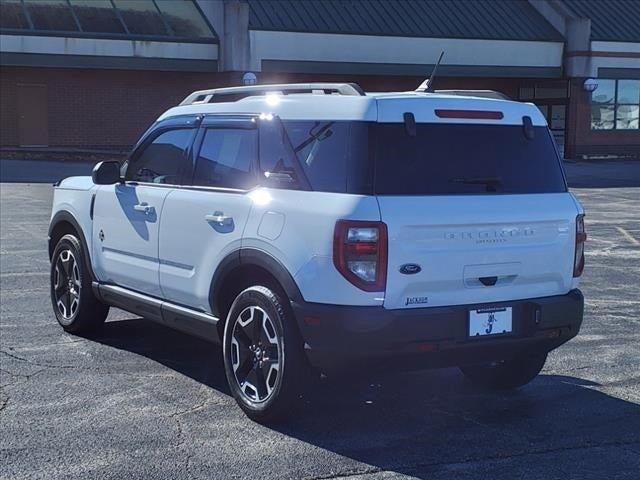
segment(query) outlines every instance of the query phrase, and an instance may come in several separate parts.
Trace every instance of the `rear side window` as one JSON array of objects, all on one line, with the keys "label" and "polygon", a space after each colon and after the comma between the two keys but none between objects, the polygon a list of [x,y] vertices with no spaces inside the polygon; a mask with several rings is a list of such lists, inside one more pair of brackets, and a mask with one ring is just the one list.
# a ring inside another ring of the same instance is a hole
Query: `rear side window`
[{"label": "rear side window", "polygon": [[185,157],[185,152],[195,129],[174,129],[160,134],[137,155],[130,163],[127,169],[126,179],[132,181],[165,184],[178,184],[180,173],[184,167]]},{"label": "rear side window", "polygon": [[256,179],[252,169],[252,164],[257,155],[257,129],[244,129],[222,128],[214,129],[210,128],[206,131],[196,163],[193,184],[200,186],[210,186],[241,189],[249,189],[255,186]]},{"label": "rear side window", "polygon": [[370,180],[368,156],[367,124],[363,122],[327,121],[285,121],[284,125],[299,163],[313,191],[344,193],[367,193],[370,189]]},{"label": "rear side window", "polygon": [[373,126],[371,133],[375,138],[375,193],[384,195],[497,194],[552,193],[566,191],[566,186],[558,157],[547,127],[533,127],[534,133],[533,138],[527,139],[520,125],[417,124],[415,136],[408,136],[404,124],[379,124]]},{"label": "rear side window", "polygon": [[285,127],[293,148],[306,175],[313,189],[317,191],[334,192],[345,192],[347,187],[347,168],[348,156],[349,124],[329,121],[309,121],[293,122],[285,122]]}]

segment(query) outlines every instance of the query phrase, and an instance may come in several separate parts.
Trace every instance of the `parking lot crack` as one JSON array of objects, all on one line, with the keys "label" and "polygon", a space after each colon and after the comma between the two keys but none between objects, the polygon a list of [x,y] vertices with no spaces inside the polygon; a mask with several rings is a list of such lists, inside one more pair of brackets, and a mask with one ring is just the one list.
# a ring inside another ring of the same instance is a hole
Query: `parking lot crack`
[{"label": "parking lot crack", "polygon": [[371,467],[369,468],[353,469],[341,472],[337,472],[325,475],[314,476],[308,477],[302,477],[306,480],[327,480],[347,478],[357,476],[366,475],[370,475],[382,472],[384,470],[378,467]]},{"label": "parking lot crack", "polygon": [[4,350],[0,350],[0,353],[12,358],[18,361],[26,363],[30,365],[38,366],[48,368],[71,369],[75,369],[79,367],[71,365],[58,365],[42,363],[24,358],[14,354],[8,352]]},{"label": "parking lot crack", "polygon": [[202,409],[207,406],[208,402],[208,400],[204,400],[199,403],[187,409],[175,412],[168,416],[172,418],[188,414]]}]

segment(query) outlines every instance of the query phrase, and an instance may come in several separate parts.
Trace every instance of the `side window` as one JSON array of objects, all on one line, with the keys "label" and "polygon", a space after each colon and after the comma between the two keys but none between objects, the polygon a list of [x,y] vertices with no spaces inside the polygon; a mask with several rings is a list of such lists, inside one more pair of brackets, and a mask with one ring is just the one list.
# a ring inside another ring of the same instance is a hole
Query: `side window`
[{"label": "side window", "polygon": [[290,140],[282,123],[278,118],[261,121],[260,126],[260,148],[259,157],[261,184],[269,187],[291,189],[297,189],[308,186],[308,182],[304,173],[300,167]]},{"label": "side window", "polygon": [[210,186],[241,189],[250,189],[257,184],[252,168],[252,164],[257,155],[257,131],[253,129],[219,128],[210,128],[206,130],[196,163],[194,175],[193,184],[199,186]]},{"label": "side window", "polygon": [[307,177],[314,191],[334,192],[342,193],[347,191],[347,167],[349,163],[349,124],[345,122],[323,121],[285,121],[284,124],[299,162]]},{"label": "side window", "polygon": [[127,169],[126,179],[132,181],[163,184],[177,184],[179,180],[179,175],[185,161],[185,151],[195,129],[176,129],[162,133],[149,144],[130,163]]}]

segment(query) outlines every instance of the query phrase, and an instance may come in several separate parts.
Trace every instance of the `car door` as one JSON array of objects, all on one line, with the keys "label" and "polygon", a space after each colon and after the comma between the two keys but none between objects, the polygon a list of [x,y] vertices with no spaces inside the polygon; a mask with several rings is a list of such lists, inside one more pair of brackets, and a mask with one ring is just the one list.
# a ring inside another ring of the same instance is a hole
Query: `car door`
[{"label": "car door", "polygon": [[251,209],[252,202],[249,191],[257,184],[255,167],[258,148],[258,132],[256,122],[249,117],[205,117],[195,140],[192,155],[193,172],[191,181],[170,193],[165,202],[160,229],[159,256],[160,262],[160,282],[164,298],[175,303],[210,313],[209,295],[212,277],[219,263],[229,254],[240,248],[244,229]]},{"label": "car door", "polygon": [[124,182],[99,187],[94,200],[93,241],[94,272],[100,281],[125,287],[148,295],[161,296],[159,284],[158,242],[163,205],[166,198],[179,182],[187,161],[187,150],[196,134],[195,119],[183,119],[159,127],[149,134],[139,147],[135,149],[126,167]]}]

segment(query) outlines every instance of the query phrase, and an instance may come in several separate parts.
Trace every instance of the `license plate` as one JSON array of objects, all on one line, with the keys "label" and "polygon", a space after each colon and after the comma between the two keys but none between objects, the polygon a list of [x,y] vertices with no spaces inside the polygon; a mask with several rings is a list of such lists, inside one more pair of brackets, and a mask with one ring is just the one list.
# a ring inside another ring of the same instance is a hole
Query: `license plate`
[{"label": "license plate", "polygon": [[503,307],[499,308],[488,308],[484,309],[470,310],[469,315],[469,336],[474,337],[504,334],[512,332],[512,307]]}]

